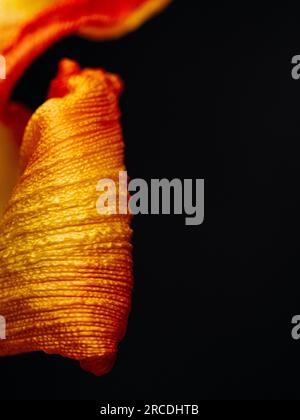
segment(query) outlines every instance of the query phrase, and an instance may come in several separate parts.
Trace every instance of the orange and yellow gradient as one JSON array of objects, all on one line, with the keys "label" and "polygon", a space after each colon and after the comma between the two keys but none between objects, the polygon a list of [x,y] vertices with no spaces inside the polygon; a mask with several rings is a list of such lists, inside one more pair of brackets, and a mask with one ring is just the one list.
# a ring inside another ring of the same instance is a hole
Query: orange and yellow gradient
[{"label": "orange and yellow gradient", "polygon": [[109,178],[118,183],[119,172],[124,170],[124,150],[118,101],[122,86],[120,78],[101,69],[81,70],[75,61],[65,60],[61,61],[58,75],[51,85],[48,99],[33,115],[21,106],[9,102],[14,85],[32,60],[58,39],[73,32],[97,39],[120,36],[135,29],[147,19],[166,6],[169,0],[42,0],[34,2],[23,0],[0,0],[0,33],[5,35],[0,39],[0,53],[7,58],[7,78],[0,81],[0,313],[6,320],[6,340],[0,340],[0,356],[41,350],[47,353],[58,354],[80,361],[83,368],[97,375],[103,375],[111,369],[115,359],[118,345],[125,333],[131,305],[132,279],[132,260],[130,215],[99,215],[96,208],[97,196],[96,185],[100,179]]}]

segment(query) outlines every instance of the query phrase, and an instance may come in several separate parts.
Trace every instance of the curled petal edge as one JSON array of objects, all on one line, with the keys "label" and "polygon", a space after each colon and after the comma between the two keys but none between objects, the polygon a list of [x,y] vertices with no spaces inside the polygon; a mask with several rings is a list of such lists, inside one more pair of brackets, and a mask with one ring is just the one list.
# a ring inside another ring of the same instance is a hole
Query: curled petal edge
[{"label": "curled petal edge", "polygon": [[99,179],[108,178],[118,183],[118,173],[124,170],[124,151],[118,103],[122,83],[118,77],[101,70],[80,70],[76,63],[66,60],[61,63],[58,77],[52,84],[50,91],[51,98],[34,113],[26,129],[21,150],[21,174],[0,224],[0,281],[1,285],[0,302],[0,313],[5,317],[7,325],[7,339],[0,341],[0,356],[37,351],[60,355],[80,361],[83,368],[97,375],[108,373],[115,361],[118,345],[125,333],[131,305],[132,277],[131,215],[109,214],[100,216],[96,210],[97,193],[96,186]]}]

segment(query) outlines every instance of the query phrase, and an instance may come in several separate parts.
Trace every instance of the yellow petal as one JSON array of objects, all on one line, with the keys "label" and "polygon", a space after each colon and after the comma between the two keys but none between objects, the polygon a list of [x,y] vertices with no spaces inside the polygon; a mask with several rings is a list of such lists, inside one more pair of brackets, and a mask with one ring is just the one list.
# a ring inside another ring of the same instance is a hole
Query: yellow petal
[{"label": "yellow petal", "polygon": [[41,11],[46,7],[47,7],[56,0],[37,0],[33,1],[23,0],[0,0],[0,35],[1,33],[0,42],[0,51],[3,51],[8,46],[17,35],[21,28],[25,23],[29,21],[34,17]]},{"label": "yellow petal", "polygon": [[124,149],[119,118],[118,98],[122,85],[118,77],[108,74],[102,70],[80,70],[74,62],[64,61],[61,66],[59,75],[51,88],[51,98],[32,117],[27,127],[21,150],[21,162],[22,172],[0,223],[0,314],[6,318],[7,327],[6,340],[0,341],[0,356],[40,350],[79,360],[84,368],[98,375],[102,375],[110,370],[115,359],[118,344],[125,334],[130,307],[132,283],[132,269],[130,215],[98,215],[96,208],[97,196],[96,185],[100,179],[107,178],[118,181],[119,172],[124,170]]}]

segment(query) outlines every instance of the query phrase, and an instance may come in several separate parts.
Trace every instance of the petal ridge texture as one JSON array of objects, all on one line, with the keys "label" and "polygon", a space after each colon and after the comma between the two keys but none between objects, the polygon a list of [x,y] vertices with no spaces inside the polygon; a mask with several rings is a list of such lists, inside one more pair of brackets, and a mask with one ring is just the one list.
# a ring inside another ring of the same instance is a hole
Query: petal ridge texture
[{"label": "petal ridge texture", "polygon": [[114,214],[99,215],[95,206],[100,193],[96,191],[97,182],[104,178],[113,179],[118,186],[119,171],[124,171],[124,153],[118,101],[122,86],[121,79],[102,70],[80,70],[76,63],[66,60],[61,63],[58,78],[51,84],[50,99],[34,113],[26,129],[20,153],[20,166],[21,174],[0,223],[0,314],[6,318],[7,327],[6,340],[0,340],[0,356],[36,351],[57,354],[80,361],[83,368],[97,375],[103,375],[111,369],[115,360],[118,345],[125,333],[131,304],[132,276],[131,216]]}]

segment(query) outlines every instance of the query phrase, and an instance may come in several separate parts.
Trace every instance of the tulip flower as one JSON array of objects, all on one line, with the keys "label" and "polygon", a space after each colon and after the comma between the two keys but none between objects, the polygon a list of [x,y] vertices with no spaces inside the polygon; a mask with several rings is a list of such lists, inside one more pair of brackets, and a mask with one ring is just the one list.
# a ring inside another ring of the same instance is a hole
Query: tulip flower
[{"label": "tulip flower", "polygon": [[6,322],[6,339],[0,341],[0,355],[4,356],[40,350],[52,354],[58,354],[80,361],[82,368],[101,376],[110,370],[116,357],[117,348],[125,333],[131,304],[132,268],[130,215],[107,214],[99,216],[96,209],[97,194],[96,185],[101,178],[110,178],[118,184],[119,172],[124,171],[124,152],[118,100],[123,86],[120,78],[101,69],[80,69],[76,62],[65,60],[61,61],[57,78],[51,83],[48,99],[33,115],[21,105],[10,102],[10,97],[16,82],[31,62],[48,47],[60,38],[74,33],[100,40],[121,36],[136,28],[168,4],[168,0],[40,0],[31,3],[26,0],[0,0],[0,53],[6,60],[6,79],[0,81],[0,315]]}]

